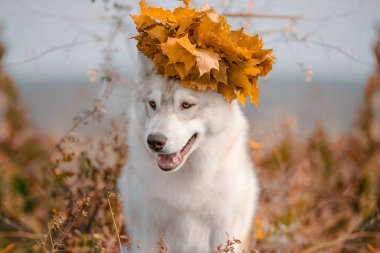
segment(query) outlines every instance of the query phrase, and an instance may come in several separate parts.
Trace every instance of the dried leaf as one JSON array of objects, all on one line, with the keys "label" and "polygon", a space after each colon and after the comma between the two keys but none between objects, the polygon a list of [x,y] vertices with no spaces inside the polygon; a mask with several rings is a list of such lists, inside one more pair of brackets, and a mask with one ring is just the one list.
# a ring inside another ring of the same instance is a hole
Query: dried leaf
[{"label": "dried leaf", "polygon": [[213,77],[218,82],[219,82],[223,83],[227,85],[228,84],[227,75],[227,68],[226,64],[223,63],[223,61],[219,61],[219,69],[211,69],[211,73]]},{"label": "dried leaf", "polygon": [[131,16],[133,20],[136,25],[137,30],[139,31],[143,31],[143,30],[153,26],[157,24],[155,20],[150,17],[146,15],[131,15]]},{"label": "dried leaf", "polygon": [[191,6],[191,0],[182,0],[182,1],[186,6],[188,8],[192,7]]},{"label": "dried leaf", "polygon": [[158,25],[148,30],[147,31],[147,32],[151,38],[156,39],[157,39],[162,43],[166,41],[169,35],[167,29],[162,26],[158,26]]},{"label": "dried leaf", "polygon": [[196,64],[199,70],[201,76],[206,73],[208,73],[213,69],[219,70],[219,54],[216,53],[212,51],[205,49],[195,49],[194,54],[196,57]]},{"label": "dried leaf", "polygon": [[141,1],[140,3],[141,13],[142,15],[146,15],[152,17],[150,18],[156,19],[162,22],[176,22],[176,20],[173,14],[168,10],[158,7],[147,7],[147,5],[145,1]]},{"label": "dried leaf", "polygon": [[195,65],[196,61],[196,59],[193,53],[195,49],[195,45],[191,44],[189,40],[187,35],[184,37],[179,39],[177,38],[170,38],[164,43],[160,44],[163,54],[167,55],[169,59],[169,60],[168,64],[182,62],[185,66],[186,72],[187,74],[194,65]]},{"label": "dried leaf", "polygon": [[226,85],[222,84],[223,85],[218,85],[218,92],[222,94],[223,96],[229,103],[236,98],[236,95],[234,91],[234,88],[231,86]]}]

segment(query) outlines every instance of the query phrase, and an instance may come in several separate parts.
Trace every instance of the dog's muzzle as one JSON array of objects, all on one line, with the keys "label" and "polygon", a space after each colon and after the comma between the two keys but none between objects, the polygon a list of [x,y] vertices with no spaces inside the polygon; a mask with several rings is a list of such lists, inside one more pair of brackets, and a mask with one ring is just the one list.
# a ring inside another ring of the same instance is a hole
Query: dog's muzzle
[{"label": "dog's muzzle", "polygon": [[188,141],[185,145],[181,150],[174,153],[168,154],[158,154],[157,157],[158,165],[161,169],[165,171],[169,171],[173,170],[181,164],[184,158],[188,153],[193,145],[197,137],[197,134],[194,134]]}]

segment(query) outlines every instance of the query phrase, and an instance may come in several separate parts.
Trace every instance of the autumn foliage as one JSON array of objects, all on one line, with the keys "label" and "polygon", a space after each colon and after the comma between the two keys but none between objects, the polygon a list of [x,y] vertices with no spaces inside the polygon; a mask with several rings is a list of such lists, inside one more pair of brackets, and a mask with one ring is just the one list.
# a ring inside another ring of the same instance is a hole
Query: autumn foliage
[{"label": "autumn foliage", "polygon": [[[72,133],[58,142],[42,134],[37,133],[28,120],[22,105],[16,84],[0,65],[0,253],[17,252],[121,252],[120,248],[138,247],[139,243],[127,236],[128,223],[124,227],[121,206],[118,198],[116,182],[121,169],[126,160],[125,130],[119,122],[113,122],[106,133],[88,137]],[[293,137],[289,124],[284,125],[283,139],[271,149],[265,149],[265,142],[260,145],[252,142],[252,155],[260,178],[261,194],[258,213],[253,225],[251,240],[255,242],[256,252],[267,253],[277,252],[292,253],[339,252],[343,253],[360,252],[378,253],[380,249],[380,162],[379,111],[378,96],[380,92],[380,33],[375,49],[377,64],[364,89],[361,106],[358,110],[355,121],[349,132],[341,134],[338,138],[329,136],[322,127],[317,127],[312,135],[301,141]],[[226,235],[226,242],[220,244],[214,252],[233,253],[241,238]],[[167,253],[171,251],[163,236],[157,239],[157,247],[153,252]],[[0,43],[0,61],[4,51]]]},{"label": "autumn foliage", "polygon": [[157,7],[152,7],[140,1],[141,15],[131,15],[139,33],[135,38],[138,42],[137,46],[140,52],[152,60],[156,66],[158,73],[166,77],[173,77],[179,80],[182,85],[189,88],[202,91],[209,89],[221,93],[229,103],[236,98],[244,105],[247,97],[250,97],[252,103],[258,105],[259,90],[258,85],[258,78],[266,76],[272,68],[273,58],[271,54],[272,50],[263,49],[263,44],[258,35],[252,36],[245,33],[243,29],[232,31],[224,16],[218,15],[213,9],[197,10],[190,8],[188,1],[186,7],[177,7],[172,11]]}]

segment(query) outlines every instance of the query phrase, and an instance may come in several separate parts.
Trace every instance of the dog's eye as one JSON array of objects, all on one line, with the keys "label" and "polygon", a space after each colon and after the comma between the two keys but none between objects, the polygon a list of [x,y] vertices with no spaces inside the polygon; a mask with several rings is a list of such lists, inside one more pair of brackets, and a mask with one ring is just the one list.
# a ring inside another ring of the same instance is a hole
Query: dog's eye
[{"label": "dog's eye", "polygon": [[156,102],[151,100],[150,102],[149,100],[149,104],[150,106],[153,110],[156,109]]},{"label": "dog's eye", "polygon": [[181,105],[181,108],[184,109],[188,109],[194,105],[187,102],[183,102]]}]

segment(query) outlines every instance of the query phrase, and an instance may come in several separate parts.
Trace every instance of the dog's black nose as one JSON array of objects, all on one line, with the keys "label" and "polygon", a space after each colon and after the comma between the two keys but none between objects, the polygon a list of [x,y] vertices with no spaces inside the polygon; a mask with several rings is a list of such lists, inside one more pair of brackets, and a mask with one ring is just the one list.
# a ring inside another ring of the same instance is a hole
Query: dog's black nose
[{"label": "dog's black nose", "polygon": [[147,141],[148,145],[151,149],[155,151],[159,151],[162,150],[166,143],[167,139],[167,137],[161,134],[150,134],[149,136],[148,134]]}]

